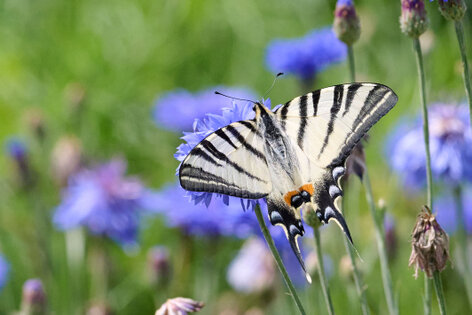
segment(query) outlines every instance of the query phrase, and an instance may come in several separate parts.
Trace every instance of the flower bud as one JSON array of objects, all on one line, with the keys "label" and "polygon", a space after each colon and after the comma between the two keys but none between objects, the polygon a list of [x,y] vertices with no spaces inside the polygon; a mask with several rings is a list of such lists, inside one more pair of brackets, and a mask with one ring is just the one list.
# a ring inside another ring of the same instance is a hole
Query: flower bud
[{"label": "flower bud", "polygon": [[303,206],[302,213],[304,222],[310,226],[314,228],[318,228],[323,225],[323,224],[318,217],[315,210],[312,205],[311,203],[307,203]]},{"label": "flower bud", "polygon": [[151,280],[153,284],[160,285],[166,285],[170,279],[171,267],[169,255],[167,248],[160,246],[155,246],[148,251],[148,263],[151,275]]},{"label": "flower bud", "polygon": [[447,235],[436,220],[435,216],[431,213],[430,209],[424,206],[417,219],[412,235],[412,252],[409,261],[409,266],[415,265],[415,277],[418,277],[418,268],[425,272],[428,277],[432,277],[435,271],[441,272],[444,269],[449,258],[449,240]]},{"label": "flower bud", "polygon": [[402,32],[411,37],[416,38],[426,31],[428,24],[428,20],[423,0],[401,0],[401,9],[400,24]]},{"label": "flower bud", "polygon": [[387,213],[384,217],[384,229],[385,237],[386,249],[388,257],[391,260],[395,258],[397,253],[397,238],[395,226],[395,222],[392,216],[388,214]]},{"label": "flower bud", "polygon": [[353,0],[338,0],[336,6],[334,13],[334,30],[337,36],[340,40],[348,45],[351,45],[360,38],[360,22],[355,9],[354,5]]},{"label": "flower bud", "polygon": [[[346,167],[345,180],[347,180],[350,176],[354,174],[358,176],[362,181],[366,166],[364,149],[362,142],[359,142],[354,148],[351,153],[346,160]],[[365,139],[368,138],[366,134]]]},{"label": "flower bud", "polygon": [[64,136],[58,140],[53,149],[51,156],[51,165],[52,173],[53,177],[58,184],[62,186],[67,184],[69,176],[73,174],[78,171],[81,165],[82,159],[82,148],[81,141],[74,136]]},{"label": "flower bud", "polygon": [[466,5],[464,1],[462,0],[438,0],[439,6],[439,10],[444,17],[451,20],[458,21],[462,19],[465,13],[466,9]]},{"label": "flower bud", "polygon": [[44,120],[42,112],[38,109],[30,109],[30,110],[26,112],[25,117],[26,122],[30,130],[41,144],[44,140],[46,133],[46,129]]},{"label": "flower bud", "polygon": [[12,138],[7,141],[6,148],[8,154],[11,158],[14,164],[16,169],[19,182],[22,187],[26,188],[32,184],[32,178],[31,173],[28,156],[27,148],[24,142],[16,138]]},{"label": "flower bud", "polygon": [[47,302],[46,295],[42,282],[38,279],[30,279],[25,282],[23,286],[22,299],[21,310],[20,315],[37,315],[46,314],[47,312],[46,306]]}]

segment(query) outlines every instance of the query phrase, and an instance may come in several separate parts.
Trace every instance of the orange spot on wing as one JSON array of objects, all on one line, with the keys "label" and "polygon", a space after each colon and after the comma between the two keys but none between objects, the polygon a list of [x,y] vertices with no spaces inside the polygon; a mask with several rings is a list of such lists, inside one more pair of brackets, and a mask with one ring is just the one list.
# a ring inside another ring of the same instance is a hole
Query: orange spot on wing
[{"label": "orange spot on wing", "polygon": [[314,193],[314,185],[312,184],[306,184],[302,186],[299,189],[299,191],[305,190],[306,191],[312,196]]},{"label": "orange spot on wing", "polygon": [[284,195],[284,199],[286,203],[290,206],[291,206],[291,198],[295,195],[299,194],[299,191],[291,191],[289,192]]}]

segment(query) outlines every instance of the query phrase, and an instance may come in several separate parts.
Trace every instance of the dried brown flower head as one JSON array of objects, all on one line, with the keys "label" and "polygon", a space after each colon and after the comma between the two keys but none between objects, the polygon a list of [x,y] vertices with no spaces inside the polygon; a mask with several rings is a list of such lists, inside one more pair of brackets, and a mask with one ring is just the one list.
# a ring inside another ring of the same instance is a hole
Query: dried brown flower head
[{"label": "dried brown flower head", "polygon": [[409,266],[415,265],[415,279],[418,275],[418,268],[424,271],[428,277],[432,277],[435,271],[441,271],[444,269],[449,258],[449,240],[446,233],[437,222],[435,216],[428,207],[424,206],[417,219],[412,235],[412,252],[409,261]]}]

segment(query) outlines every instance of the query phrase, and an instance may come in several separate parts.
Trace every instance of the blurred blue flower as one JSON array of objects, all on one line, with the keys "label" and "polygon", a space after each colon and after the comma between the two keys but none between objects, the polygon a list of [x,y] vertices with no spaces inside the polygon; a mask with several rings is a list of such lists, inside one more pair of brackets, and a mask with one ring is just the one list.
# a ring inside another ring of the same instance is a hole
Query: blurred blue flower
[{"label": "blurred blue flower", "polygon": [[[224,106],[228,106],[232,100],[213,93],[218,91],[224,94],[240,98],[251,99],[255,99],[255,93],[247,89],[241,88],[233,88],[222,86],[217,86],[197,93],[192,93],[183,89],[178,89],[162,95],[157,100],[153,110],[153,117],[157,125],[173,131],[184,131],[191,130],[193,122],[197,118],[202,119],[205,114],[219,112]],[[237,103],[243,103],[243,101],[233,101]]]},{"label": "blurred blue flower", "polygon": [[202,236],[233,236],[243,238],[258,232],[259,228],[255,215],[249,211],[243,211],[239,201],[234,198],[227,199],[227,204],[223,198],[214,198],[211,203],[197,203],[195,206],[192,201],[192,192],[188,192],[183,189],[177,184],[174,185],[169,186],[158,192],[154,198],[157,212],[165,216],[167,224],[172,227],[178,227],[188,234]]},{"label": "blurred blue flower", "polygon": [[246,240],[239,252],[229,265],[226,278],[231,287],[237,291],[247,293],[253,293],[262,291],[271,287],[274,282],[276,271],[275,263],[270,251],[262,238],[251,238]]},{"label": "blurred blue flower", "polygon": [[3,255],[0,255],[0,289],[2,289],[5,285],[9,277],[9,274],[10,266],[6,259],[5,259]]},{"label": "blurred blue flower", "polygon": [[456,209],[457,206],[452,193],[446,193],[434,200],[434,208],[436,209],[437,213],[436,219],[441,226],[447,233],[452,234],[456,231],[459,222],[465,224],[465,228],[468,234],[472,234],[472,188],[468,187],[469,188],[465,188],[462,194],[462,200],[463,218],[457,218]]},{"label": "blurred blue flower", "polygon": [[269,69],[274,73],[281,72],[289,73],[295,75],[303,81],[310,82],[314,80],[316,74],[333,64],[345,60],[347,53],[347,46],[338,39],[331,27],[326,27],[321,29],[315,30],[300,38],[288,39],[278,39],[273,41],[268,45],[266,53],[266,63]]},{"label": "blurred blue flower", "polygon": [[124,246],[132,246],[136,244],[139,224],[139,216],[143,209],[147,209],[154,204],[153,193],[144,187],[137,178],[125,177],[126,163],[121,160],[114,160],[93,169],[83,169],[71,177],[63,195],[62,203],[56,209],[53,220],[57,228],[61,230],[67,230],[82,226],[87,227],[93,234],[106,236]]},{"label": "blurred blue flower", "polygon": [[[231,108],[222,108],[222,115],[211,114],[207,114],[201,119],[196,119],[193,125],[193,132],[184,132],[184,136],[180,138],[186,142],[178,146],[176,154],[174,156],[178,161],[182,162],[192,149],[206,137],[215,131],[231,123],[238,121],[250,119],[254,118],[253,104],[248,102],[244,103],[233,102]],[[243,209],[249,208],[253,208],[257,202],[261,203],[265,203],[264,199],[256,200],[248,200],[217,194],[202,192],[189,192],[189,195],[195,204],[201,203],[205,203],[208,207],[214,194],[215,195],[222,198],[224,203],[228,205],[231,199],[239,200]],[[270,99],[266,100],[263,100],[263,104],[269,108],[271,108],[271,104]]]},{"label": "blurred blue flower", "polygon": [[[432,104],[429,108],[430,144],[432,175],[450,185],[457,185],[463,182],[472,180],[472,134],[469,122],[468,108],[464,105],[456,106],[441,104]],[[424,187],[426,180],[425,156],[422,121],[419,117],[414,123],[403,122],[396,129],[387,143],[386,151],[392,168],[400,173],[404,182],[408,187],[415,188]]]}]

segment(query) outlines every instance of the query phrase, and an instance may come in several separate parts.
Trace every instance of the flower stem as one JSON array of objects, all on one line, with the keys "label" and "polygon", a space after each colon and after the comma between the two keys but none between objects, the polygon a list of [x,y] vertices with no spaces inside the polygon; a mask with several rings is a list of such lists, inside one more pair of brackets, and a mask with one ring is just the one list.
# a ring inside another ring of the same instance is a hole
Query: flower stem
[{"label": "flower stem", "polygon": [[432,202],[433,190],[432,183],[431,160],[430,156],[429,133],[429,127],[428,114],[426,102],[425,78],[424,71],[422,54],[421,50],[421,46],[418,37],[413,39],[414,50],[416,55],[418,75],[419,75],[420,87],[420,93],[422,106],[423,120],[423,128],[426,156],[427,187],[427,204],[430,209],[433,209]]},{"label": "flower stem", "polygon": [[398,314],[398,310],[394,296],[392,282],[389,268],[384,236],[382,223],[378,216],[376,212],[376,208],[373,197],[372,189],[369,176],[367,167],[365,167],[363,177],[363,181],[366,194],[367,203],[368,203],[370,212],[373,219],[376,238],[379,255],[383,285],[388,308],[389,314],[394,315]]},{"label": "flower stem", "polygon": [[462,190],[460,186],[454,188],[455,213],[456,217],[456,221],[458,225],[458,229],[456,235],[459,247],[458,252],[460,253],[459,258],[462,262],[463,266],[463,276],[466,289],[467,295],[469,301],[469,305],[472,305],[472,281],[471,272],[469,266],[469,255],[467,245],[467,236],[465,228],[465,224],[463,207],[462,198]]},{"label": "flower stem", "polygon": [[[363,282],[361,274],[357,266],[355,254],[353,248],[349,242],[349,241],[345,236],[344,241],[347,253],[348,252],[352,267],[353,272],[353,276],[356,289],[360,301],[362,313],[364,315],[369,315],[370,313],[368,305],[364,287],[363,286]],[[342,198],[343,206],[343,212],[346,207],[344,206],[346,198]]]},{"label": "flower stem", "polygon": [[435,287],[437,297],[441,315],[446,315],[446,311],[445,300],[443,290],[441,277],[439,271],[435,270],[433,274],[434,285]]},{"label": "flower stem", "polygon": [[464,38],[464,32],[462,23],[461,19],[455,22],[455,28],[458,41],[462,60],[463,66],[463,75],[464,83],[469,104],[470,116],[470,121],[472,126],[472,90],[471,86],[469,68],[467,59],[465,43]]},{"label": "flower stem", "polygon": [[432,294],[431,285],[431,281],[428,276],[424,272],[424,278],[425,294],[423,304],[424,302],[424,315],[430,315],[431,313],[431,302]]},{"label": "flower stem", "polygon": [[258,222],[260,226],[261,230],[268,245],[274,258],[281,273],[285,282],[296,305],[301,315],[305,315],[306,314],[304,309],[299,298],[287,272],[280,256],[276,248],[272,238],[266,225],[263,218],[259,204],[256,204],[254,211],[255,211]]},{"label": "flower stem", "polygon": [[352,45],[348,45],[348,61],[350,74],[350,78],[351,82],[355,82],[355,66],[354,55]]},{"label": "flower stem", "polygon": [[332,315],[334,314],[334,310],[331,297],[329,292],[329,288],[325,273],[324,266],[322,251],[320,237],[319,228],[315,227],[313,229],[314,233],[315,245],[315,250],[318,262],[318,268],[322,290],[326,305],[327,306],[328,314]]}]

